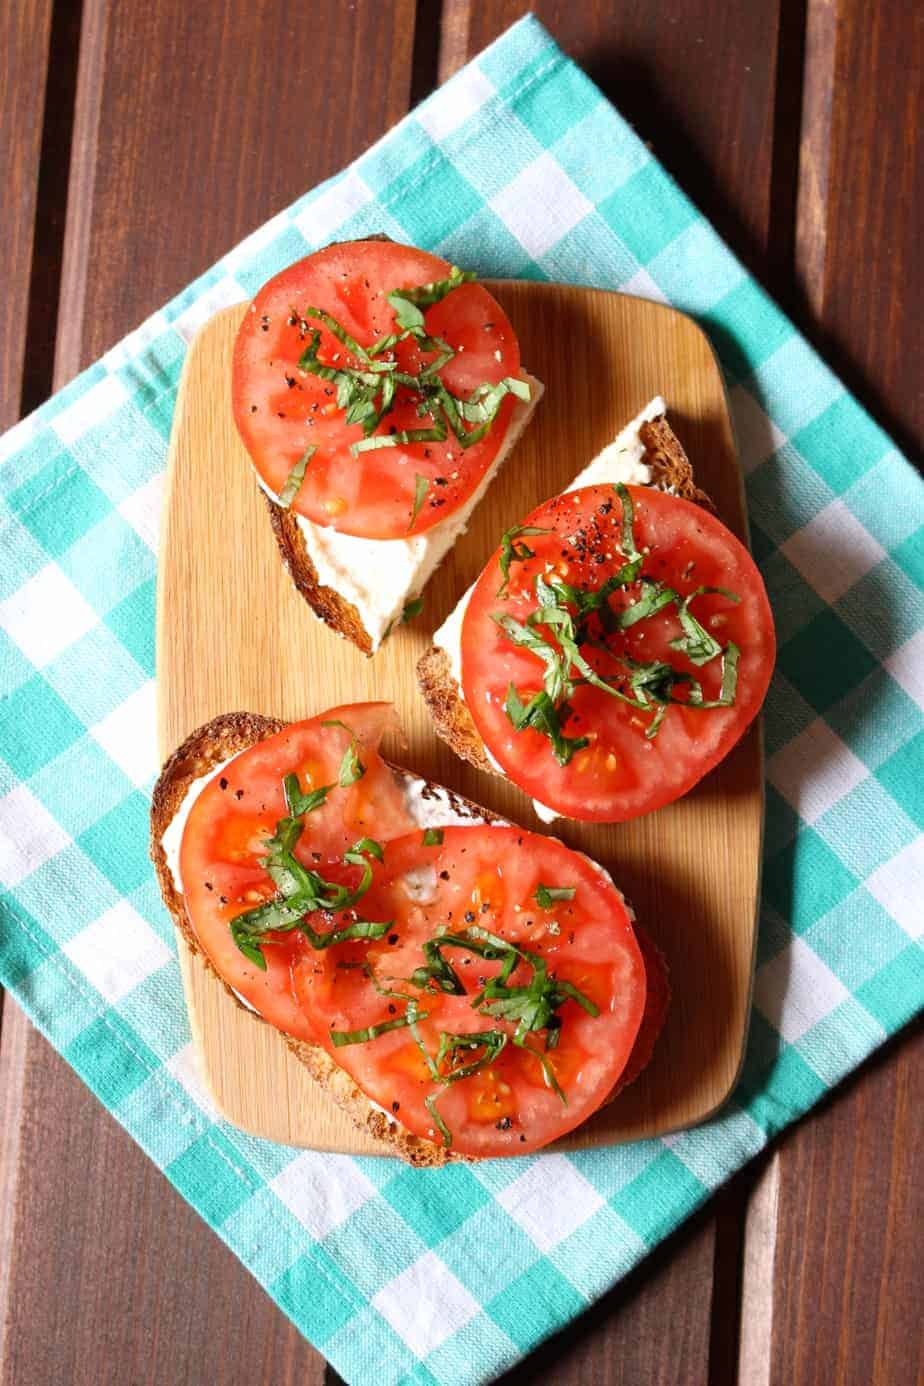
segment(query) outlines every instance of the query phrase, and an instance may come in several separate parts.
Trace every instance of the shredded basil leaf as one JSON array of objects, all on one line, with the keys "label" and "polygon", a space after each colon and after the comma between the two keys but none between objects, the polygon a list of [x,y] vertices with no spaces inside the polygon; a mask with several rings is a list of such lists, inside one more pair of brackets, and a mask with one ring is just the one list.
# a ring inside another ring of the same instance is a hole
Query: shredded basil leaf
[{"label": "shredded basil leaf", "polygon": [[429,489],[429,480],[425,477],[418,474],[415,477],[415,487],[414,500],[411,512],[410,522],[408,528],[409,530],[413,528]]},{"label": "shredded basil leaf", "polygon": [[669,643],[672,648],[683,654],[693,663],[698,666],[704,665],[722,654],[722,647],[691,613],[689,607],[694,598],[706,594],[714,594],[721,595],[736,603],[740,600],[737,595],[721,588],[701,586],[689,594],[679,605],[678,613],[683,635]]},{"label": "shredded basil leaf", "polygon": [[550,909],[555,901],[570,901],[575,897],[576,887],[564,887],[546,886],[540,882],[535,892],[535,898],[540,907],[546,910]]},{"label": "shredded basil leaf", "polygon": [[548,529],[543,527],[514,525],[503,534],[501,542],[501,552],[499,563],[503,581],[496,595],[499,599],[505,595],[510,580],[510,567],[513,562],[521,562],[535,556],[534,551],[525,543],[516,541],[523,535],[531,537],[552,532]]},{"label": "shredded basil leaf", "polygon": [[422,845],[427,846],[437,846],[442,845],[444,838],[443,830],[439,828],[428,828],[423,832]]},{"label": "shredded basil leaf", "polygon": [[[406,1014],[362,1029],[351,1031],[341,1031],[330,1029],[329,1037],[334,1047],[343,1047],[349,1045],[371,1041],[388,1032],[408,1027],[411,1022]],[[416,1016],[415,1019],[425,1019],[428,1013],[424,1012]]]},{"label": "shredded basil leaf", "polygon": [[362,439],[350,444],[350,451],[355,456],[362,452],[384,448],[395,447],[415,443],[440,442],[445,441],[446,430],[444,425],[438,423],[432,427],[424,429],[400,430],[394,433],[376,434]]},{"label": "shredded basil leaf", "polygon": [[304,317],[314,319],[323,323],[328,329],[347,349],[351,354],[364,362],[369,362],[370,358],[366,348],[360,345],[335,318],[323,310],[313,307],[309,307],[304,310]]},{"label": "shredded basil leaf", "polygon": [[315,445],[310,445],[289,472],[286,482],[278,497],[278,503],[282,509],[289,509],[294,501],[305,477],[308,464],[317,449]]},{"label": "shredded basil leaf", "polygon": [[622,509],[622,540],[621,545],[623,554],[629,561],[642,558],[637,548],[634,535],[634,506],[630,495],[624,483],[618,483],[613,487],[620,500]]},{"label": "shredded basil leaf", "polygon": [[438,1094],[430,1094],[424,1099],[425,1105],[431,1116],[443,1139],[444,1147],[450,1148],[452,1144],[452,1136],[450,1130],[441,1115],[436,1108],[435,1102]]},{"label": "shredded basil leaf", "polygon": [[339,771],[338,782],[341,787],[347,787],[362,777],[365,773],[365,768],[360,759],[357,749],[358,742],[354,732],[348,725],[337,719],[333,719],[322,722],[323,727],[337,727],[347,731],[351,738],[351,742],[344,754]]},{"label": "shredded basil leaf", "polygon": [[550,695],[543,691],[536,694],[524,705],[512,682],[508,687],[505,703],[505,713],[517,731],[530,727],[548,738],[558,763],[564,766],[568,764],[575,753],[590,744],[587,737],[571,738],[565,735],[561,728],[561,718],[566,714],[566,705],[556,707]]},{"label": "shredded basil leaf", "polygon": [[382,844],[375,840],[368,837],[363,837],[352,847],[351,852],[348,856],[362,854],[373,857],[381,863],[384,861],[384,850]]},{"label": "shredded basil leaf", "polygon": [[303,794],[300,788],[297,774],[291,773],[285,776],[283,781],[284,793],[289,814],[293,817],[300,817],[317,809],[325,803],[327,796],[335,786],[331,785],[322,786]]},{"label": "shredded basil leaf", "polygon": [[424,597],[421,595],[406,602],[404,606],[400,620],[401,624],[408,623],[422,612],[424,605]]}]

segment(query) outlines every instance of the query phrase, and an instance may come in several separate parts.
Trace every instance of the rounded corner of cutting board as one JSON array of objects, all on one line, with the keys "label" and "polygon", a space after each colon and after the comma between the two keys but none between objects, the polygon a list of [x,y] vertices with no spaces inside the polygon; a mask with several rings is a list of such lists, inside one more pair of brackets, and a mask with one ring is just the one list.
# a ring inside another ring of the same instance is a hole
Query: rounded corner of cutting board
[{"label": "rounded corner of cutting board", "polygon": [[[236,706],[293,719],[332,704],[390,693],[400,708],[414,768],[509,816],[531,823],[527,800],[513,787],[469,769],[436,740],[416,690],[413,667],[429,641],[422,621],[402,629],[372,661],[317,623],[287,580],[231,416],[228,385],[230,352],[246,303],[223,308],[197,332],[186,357],[171,442],[158,594],[158,725],[163,756],[214,714]],[[607,864],[668,958],[674,994],[665,1029],[648,1069],[620,1097],[557,1148],[578,1150],[655,1136],[705,1121],[726,1103],[740,1071],[747,1028],[755,946],[763,795],[760,735],[753,727],[730,757],[687,798],[645,819],[619,826],[564,825],[561,837]],[[498,532],[557,489],[656,394],[664,395],[672,422],[693,459],[698,478],[732,528],[746,533],[743,493],[725,390],[713,348],[697,322],[670,306],[599,290],[521,281],[490,282],[516,324],[526,365],[546,384],[546,398],[517,450],[517,466],[503,469],[479,508],[481,520],[456,545],[427,587],[427,628],[433,630],[477,573],[487,552],[478,534]],[[181,971],[203,1080],[221,1115],[245,1130],[283,1143],[351,1154],[387,1154],[389,1149],[357,1129],[315,1084],[278,1035],[238,1008],[214,979],[188,957]],[[549,409],[550,399],[571,399],[569,411]],[[307,693],[313,670],[324,693]],[[279,647],[290,651],[285,662],[267,657]],[[229,548],[220,537],[231,531],[241,540]]]}]

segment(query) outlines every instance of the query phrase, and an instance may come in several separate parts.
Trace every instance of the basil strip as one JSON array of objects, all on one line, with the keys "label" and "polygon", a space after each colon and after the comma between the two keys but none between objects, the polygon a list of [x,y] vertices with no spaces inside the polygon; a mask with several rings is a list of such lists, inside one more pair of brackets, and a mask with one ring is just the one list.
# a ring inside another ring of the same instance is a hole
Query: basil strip
[{"label": "basil strip", "polygon": [[367,349],[360,345],[335,318],[323,310],[313,307],[307,307],[304,312],[304,317],[314,319],[323,323],[328,329],[347,349],[350,353],[367,364],[371,359]]},{"label": "basil strip", "polygon": [[301,792],[297,774],[291,773],[284,776],[283,785],[286,802],[289,813],[292,817],[299,817],[311,812],[320,807],[325,803],[327,796],[334,786],[330,785],[321,786],[305,794]]},{"label": "basil strip", "polygon": [[452,1143],[452,1136],[449,1129],[441,1115],[437,1110],[435,1104],[436,1098],[439,1094],[430,1094],[424,1100],[425,1105],[442,1136],[445,1148],[450,1148]]},{"label": "basil strip", "polygon": [[535,898],[540,907],[546,910],[550,909],[555,901],[570,901],[575,897],[576,887],[563,887],[547,886],[541,883],[536,887]]},{"label": "basil strip", "polygon": [[463,271],[452,265],[448,278],[418,286],[394,290],[386,296],[390,306],[394,309],[397,321],[401,327],[410,327],[422,324],[423,318],[421,313],[419,322],[415,322],[410,311],[411,306],[431,306],[440,301],[455,289],[465,283],[474,281],[478,276],[472,271]]},{"label": "basil strip", "polygon": [[[407,1012],[405,1014],[363,1029],[352,1031],[339,1031],[331,1029],[329,1033],[329,1037],[334,1047],[343,1047],[349,1045],[371,1041],[388,1032],[408,1027],[412,1022]],[[428,1013],[422,1012],[413,1019],[426,1019]]]},{"label": "basil strip", "polygon": [[394,433],[378,434],[358,440],[350,445],[350,450],[354,457],[366,451],[415,443],[441,442],[446,440],[446,429],[441,423],[426,429],[399,430]]},{"label": "basil strip", "polygon": [[521,562],[535,556],[534,552],[526,543],[516,541],[523,535],[531,537],[552,532],[548,529],[543,527],[514,525],[503,534],[501,542],[501,552],[498,565],[504,579],[496,594],[499,599],[506,594],[510,577],[510,567],[513,562]]},{"label": "basil strip", "polygon": [[437,846],[442,845],[444,838],[443,830],[439,828],[428,828],[423,832],[422,845],[427,846]]},{"label": "basil strip", "polygon": [[621,545],[623,554],[627,559],[634,560],[642,558],[637,548],[634,535],[634,506],[630,495],[624,483],[617,483],[613,488],[620,500],[622,509],[622,538]]},{"label": "basil strip", "polygon": [[302,456],[294,465],[290,471],[284,486],[278,497],[278,503],[283,510],[290,508],[295,499],[305,477],[308,464],[318,448],[313,445],[309,445]]},{"label": "basil strip", "polygon": [[351,738],[351,742],[343,756],[339,771],[338,780],[340,787],[347,787],[355,782],[365,774],[365,768],[360,759],[357,749],[358,742],[354,732],[348,725],[337,719],[333,719],[322,722],[323,727],[337,727],[348,732]]},{"label": "basil strip", "polygon": [[412,508],[410,522],[408,528],[409,530],[413,528],[428,492],[430,484],[428,478],[418,474],[415,477],[415,487],[414,500]]},{"label": "basil strip", "polygon": [[424,605],[424,597],[421,595],[406,602],[403,608],[399,623],[403,624],[409,622],[419,615],[423,609]]},{"label": "basil strip", "polygon": [[688,607],[693,599],[703,594],[715,594],[724,596],[737,604],[740,599],[737,595],[721,588],[702,586],[689,593],[679,606],[678,615],[683,633],[681,637],[670,641],[670,647],[683,654],[693,663],[698,666],[704,665],[722,654],[722,647],[691,613]]}]

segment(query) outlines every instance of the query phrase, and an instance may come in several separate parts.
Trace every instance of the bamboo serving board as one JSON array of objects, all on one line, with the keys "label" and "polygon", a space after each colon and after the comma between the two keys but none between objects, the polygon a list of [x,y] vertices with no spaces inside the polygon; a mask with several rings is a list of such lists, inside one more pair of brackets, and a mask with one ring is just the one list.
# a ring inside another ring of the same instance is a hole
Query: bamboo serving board
[{"label": "bamboo serving board", "polygon": [[[157,647],[160,751],[165,758],[193,729],[222,712],[245,709],[294,721],[338,704],[385,697],[396,703],[407,738],[400,763],[532,828],[542,830],[521,791],[460,761],[434,734],[415,680],[415,666],[434,630],[477,574],[505,529],[566,483],[653,395],[664,394],[669,417],[722,517],[741,537],[747,536],[743,492],[723,386],[711,347],[693,321],[668,307],[617,294],[541,283],[505,282],[491,285],[516,327],[525,365],[546,384],[546,395],[524,437],[490,488],[469,529],[427,586],[424,612],[369,660],[318,622],[292,586],[278,555],[263,500],[232,421],[229,359],[244,305],[221,311],[198,333],[185,363],[171,439],[159,575]],[[562,1149],[595,1147],[662,1134],[701,1121],[725,1102],[740,1068],[748,1016],[754,956],[763,802],[761,741],[754,727],[730,757],[684,800],[634,822],[615,826],[568,823],[556,830],[563,840],[605,864],[668,959],[674,997],[651,1064],[633,1086],[560,1145]],[[391,1153],[387,1147],[355,1129],[286,1048],[278,1033],[238,1008],[178,939],[187,1003],[204,1082],[217,1108],[236,1126],[282,1143],[353,1154]]]}]

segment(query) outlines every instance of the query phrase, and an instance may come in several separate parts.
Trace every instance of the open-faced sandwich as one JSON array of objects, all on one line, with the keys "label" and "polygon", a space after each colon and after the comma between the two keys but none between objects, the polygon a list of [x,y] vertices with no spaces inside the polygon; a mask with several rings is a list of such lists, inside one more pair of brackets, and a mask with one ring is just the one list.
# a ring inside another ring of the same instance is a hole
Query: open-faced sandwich
[{"label": "open-faced sandwich", "polygon": [[504,775],[532,797],[539,817],[618,822],[652,811],[684,795],[731,750],[758,712],[766,693],[776,652],[773,621],[762,578],[747,550],[713,513],[665,416],[664,402],[657,398],[569,486],[507,531],[480,576],[436,634],[418,667],[418,678],[437,730],[457,753],[481,768]]},{"label": "open-faced sandwich", "polygon": [[189,738],[168,761],[154,791],[151,850],[165,902],[190,946],[254,1017],[274,1026],[317,1081],[363,1126],[415,1163],[522,1154],[536,1150],[577,1127],[644,1068],[665,1014],[668,992],[661,956],[636,928],[631,910],[604,869],[556,840],[530,833],[384,760],[378,746],[394,715],[388,704],[363,704],[290,725],[243,713],[219,717]]},{"label": "open-faced sandwich", "polygon": [[235,422],[267,498],[275,537],[298,591],[326,623],[370,655],[395,625],[419,608],[422,588],[466,526],[472,512],[524,428],[543,390],[522,368],[517,337],[502,307],[475,278],[434,255],[380,238],[329,245],[279,273],[259,291],[244,317],[234,349],[232,391]]}]

